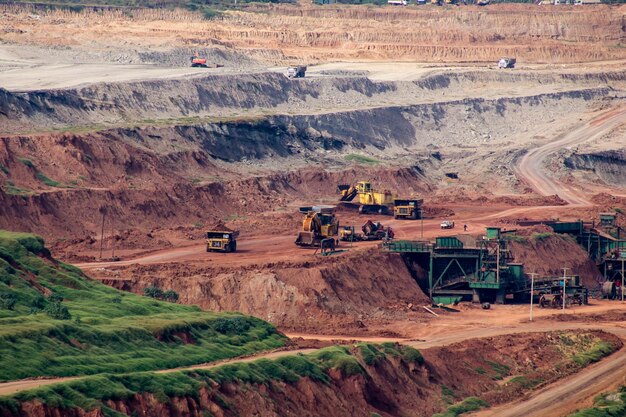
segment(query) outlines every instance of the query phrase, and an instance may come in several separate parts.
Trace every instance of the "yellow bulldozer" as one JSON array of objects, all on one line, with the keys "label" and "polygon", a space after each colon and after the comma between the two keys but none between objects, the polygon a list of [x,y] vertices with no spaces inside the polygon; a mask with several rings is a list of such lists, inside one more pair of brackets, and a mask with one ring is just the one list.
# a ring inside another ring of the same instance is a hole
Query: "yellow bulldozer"
[{"label": "yellow bulldozer", "polygon": [[341,195],[340,202],[351,202],[358,194],[359,198],[359,213],[364,214],[391,214],[394,200],[394,198],[391,192],[387,190],[380,192],[373,189],[371,183],[366,181],[360,181],[355,185],[343,184],[339,184],[338,188]]},{"label": "yellow bulldozer", "polygon": [[239,231],[223,230],[212,230],[206,232],[207,252],[216,251],[229,253],[231,252],[235,252],[237,248],[237,244],[236,240],[239,235]]},{"label": "yellow bulldozer", "polygon": [[305,216],[302,224],[302,228],[296,239],[295,244],[299,246],[310,247],[321,247],[322,241],[332,240],[336,244],[339,231],[339,222],[334,212],[334,207],[308,207],[306,208],[300,208],[301,212],[305,212]]}]

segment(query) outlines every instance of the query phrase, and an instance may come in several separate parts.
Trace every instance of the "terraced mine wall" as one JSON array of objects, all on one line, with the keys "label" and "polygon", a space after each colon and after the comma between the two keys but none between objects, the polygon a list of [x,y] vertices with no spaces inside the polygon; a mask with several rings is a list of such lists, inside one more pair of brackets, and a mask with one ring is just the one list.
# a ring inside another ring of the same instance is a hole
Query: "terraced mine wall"
[{"label": "terraced mine wall", "polygon": [[[58,229],[87,233],[96,231],[101,207],[106,206],[127,227],[181,224],[207,219],[207,207],[217,219],[225,215],[275,207],[276,201],[261,197],[264,191],[290,195],[313,185],[319,195],[335,195],[334,186],[322,186],[324,174],[281,173],[241,180],[230,169],[253,160],[276,164],[276,170],[284,160],[302,166],[312,163],[333,167],[347,155],[354,152],[368,155],[393,165],[395,158],[426,151],[432,146],[447,147],[481,145],[515,139],[512,132],[525,132],[537,120],[555,119],[572,108],[585,108],[618,94],[609,87],[588,88],[527,96],[489,99],[471,98],[410,105],[392,106],[297,115],[277,115],[215,121],[189,118],[207,111],[218,114],[221,110],[271,108],[278,112],[284,104],[297,109],[297,105],[318,99],[322,101],[336,93],[346,101],[356,97],[369,104],[386,95],[396,95],[400,86],[394,83],[375,83],[366,78],[313,79],[294,83],[281,74],[242,75],[238,87],[226,95],[214,81],[234,80],[227,77],[100,85],[71,90],[12,93],[2,90],[0,124],[6,127],[16,123],[33,128],[69,123],[83,123],[178,115],[184,119],[172,119],[164,126],[152,120],[142,127],[121,127],[65,133],[6,135],[0,139],[0,177],[6,181],[0,193],[0,226],[12,229],[38,231],[46,224]],[[454,85],[475,80],[483,74],[436,76],[411,83],[415,91],[441,98],[441,90],[454,91]],[[425,170],[438,161],[432,160],[407,167],[396,181],[403,189],[424,190],[430,187]],[[246,201],[236,192],[241,187],[258,191],[259,198]],[[488,75],[509,83],[516,75]],[[620,74],[598,76],[603,83],[607,77],[621,78]],[[81,216],[67,216],[78,209],[77,201],[80,205]],[[200,171],[207,178],[196,180]]]},{"label": "terraced mine wall", "polygon": [[[523,81],[543,85],[553,85],[556,91],[570,90],[581,94],[606,95],[611,93],[606,87],[623,85],[626,75],[625,70],[587,75],[571,74],[544,76],[537,74],[506,74],[495,72],[475,72],[432,75],[413,82],[375,82],[365,77],[325,77],[290,80],[278,73],[264,73],[199,77],[193,78],[90,85],[82,88],[25,92],[10,92],[0,88],[0,134],[65,128],[69,126],[91,128],[109,125],[152,125],[158,120],[165,120],[168,125],[184,124],[186,117],[220,118],[226,120],[257,119],[268,111],[275,113],[306,114],[376,107],[408,104],[449,102],[455,100],[455,90],[474,85],[478,82],[489,82],[490,88]],[[475,96],[488,99],[501,97],[496,93],[490,93],[478,89]],[[522,89],[520,96],[534,95]],[[448,92],[443,98],[442,91]]]}]

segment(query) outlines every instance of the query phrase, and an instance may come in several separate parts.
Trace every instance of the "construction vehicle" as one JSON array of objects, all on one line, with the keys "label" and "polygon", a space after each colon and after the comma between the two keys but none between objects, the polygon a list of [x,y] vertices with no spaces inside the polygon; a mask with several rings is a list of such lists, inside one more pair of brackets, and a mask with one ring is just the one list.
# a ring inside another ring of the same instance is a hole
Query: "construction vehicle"
[{"label": "construction vehicle", "polygon": [[339,231],[339,222],[335,215],[333,207],[314,207],[307,210],[302,224],[302,228],[297,237],[295,244],[299,246],[320,247],[323,240],[330,238],[336,241]]},{"label": "construction vehicle", "polygon": [[356,232],[354,226],[343,226],[339,232],[339,237],[341,241],[358,241],[362,240],[362,235]]},{"label": "construction vehicle", "polygon": [[422,211],[421,207],[424,200],[408,199],[394,199],[394,219],[411,219],[413,220],[422,218]]},{"label": "construction vehicle", "polygon": [[221,230],[206,231],[207,247],[207,252],[213,251],[226,252],[226,253],[235,252],[237,248],[237,244],[236,240],[239,235],[239,231]]},{"label": "construction vehicle", "polygon": [[289,68],[288,66],[287,74],[288,78],[303,78],[305,77],[305,73],[307,69],[307,66],[290,66]]},{"label": "construction vehicle", "polygon": [[508,68],[514,68],[516,63],[516,59],[514,58],[502,57],[498,62],[498,67],[499,69]]},{"label": "construction vehicle", "polygon": [[191,58],[191,66],[194,67],[199,67],[208,68],[207,61],[205,58],[201,58],[196,54],[194,54]]},{"label": "construction vehicle", "polygon": [[362,226],[364,240],[374,240],[393,239],[394,233],[391,227],[387,227],[383,226],[380,222],[375,223],[369,220]]},{"label": "construction vehicle", "polygon": [[455,223],[453,221],[447,220],[445,220],[441,222],[440,227],[442,229],[452,229],[455,227]]},{"label": "construction vehicle", "polygon": [[340,231],[339,235],[341,241],[363,241],[374,240],[393,239],[394,233],[391,227],[385,227],[379,222],[375,223],[369,219],[361,228],[362,233],[355,232],[354,226],[344,226]]},{"label": "construction vehicle", "polygon": [[355,186],[347,184],[339,184],[338,189],[341,195],[340,202],[350,202],[358,195],[360,204],[359,209],[359,213],[364,214],[391,214],[394,199],[390,191],[386,190],[382,192],[375,191],[369,182],[361,181]]}]

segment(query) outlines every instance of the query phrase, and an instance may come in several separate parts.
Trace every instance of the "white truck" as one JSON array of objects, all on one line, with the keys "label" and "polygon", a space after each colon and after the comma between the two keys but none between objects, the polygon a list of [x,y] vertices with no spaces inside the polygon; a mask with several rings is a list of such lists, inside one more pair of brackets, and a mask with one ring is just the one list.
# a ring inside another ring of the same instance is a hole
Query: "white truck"
[{"label": "white truck", "polygon": [[301,78],[305,77],[305,73],[307,69],[307,66],[290,66],[292,67],[288,67],[287,74],[288,78]]},{"label": "white truck", "polygon": [[516,59],[515,58],[503,57],[498,62],[498,67],[499,69],[510,68],[514,68],[516,63]]},{"label": "white truck", "polygon": [[443,229],[452,229],[456,226],[455,225],[454,221],[447,220],[443,220],[445,221],[442,221],[440,226],[442,230]]}]

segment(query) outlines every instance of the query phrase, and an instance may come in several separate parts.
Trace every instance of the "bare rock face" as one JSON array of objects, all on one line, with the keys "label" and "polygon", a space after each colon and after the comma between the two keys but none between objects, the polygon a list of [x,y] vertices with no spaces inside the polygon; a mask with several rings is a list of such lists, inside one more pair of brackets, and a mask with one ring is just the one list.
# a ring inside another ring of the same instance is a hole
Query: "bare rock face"
[{"label": "bare rock face", "polygon": [[611,185],[622,186],[626,186],[626,147],[621,149],[602,151],[590,153],[575,153],[565,158],[564,163],[567,168],[576,170],[591,171],[600,179],[606,183]]}]

